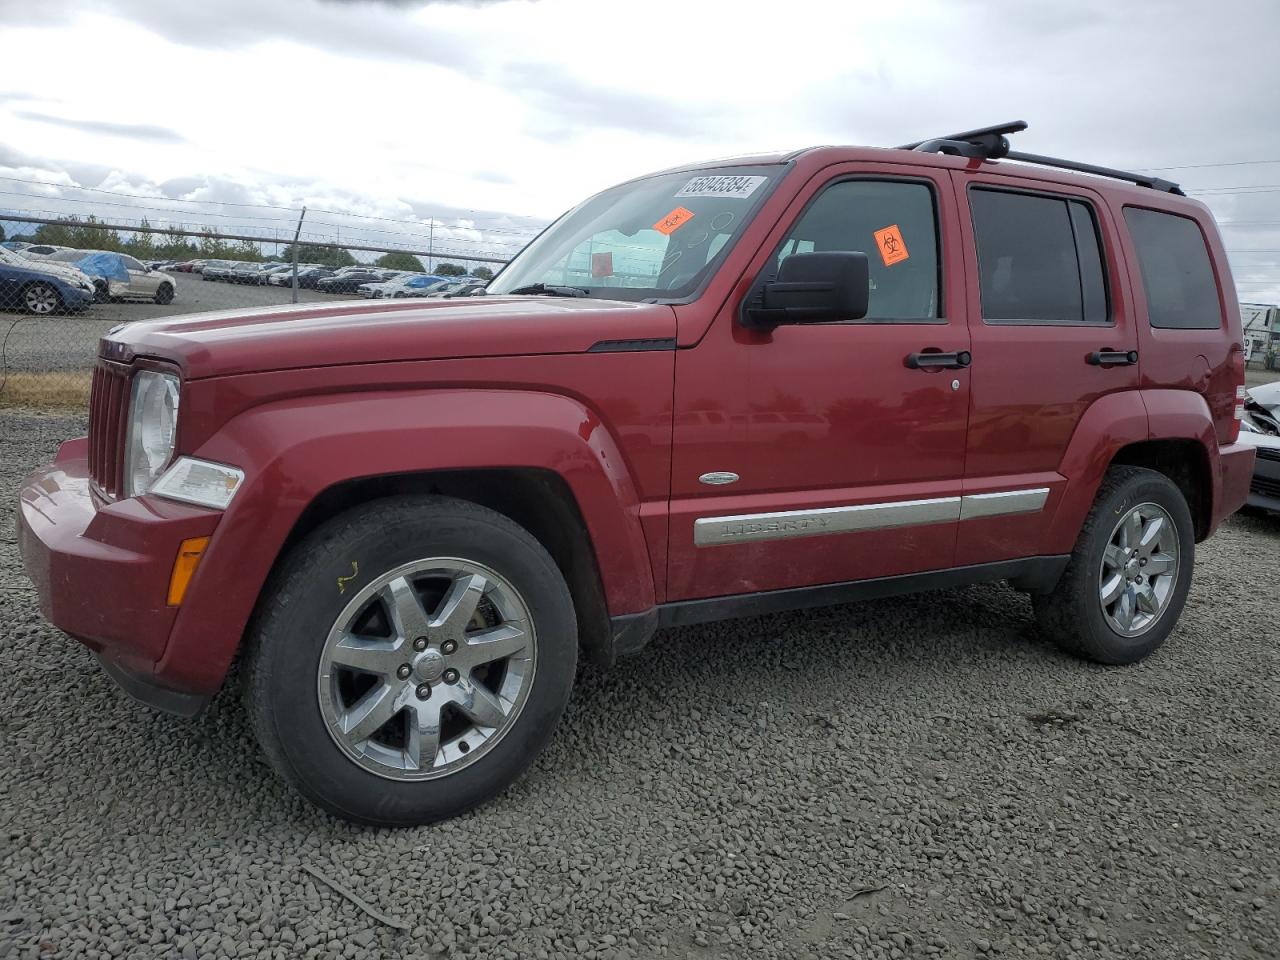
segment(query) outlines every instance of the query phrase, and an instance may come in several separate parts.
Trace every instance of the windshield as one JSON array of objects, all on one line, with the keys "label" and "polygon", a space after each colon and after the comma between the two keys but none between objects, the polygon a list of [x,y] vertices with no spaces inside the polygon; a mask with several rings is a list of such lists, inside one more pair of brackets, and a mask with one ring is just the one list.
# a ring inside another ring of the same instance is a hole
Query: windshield
[{"label": "windshield", "polygon": [[699,287],[715,262],[727,251],[784,171],[775,165],[712,168],[661,175],[622,184],[596,196],[570,211],[533,241],[488,286],[487,293],[501,295],[536,285],[577,287],[594,297],[623,300],[688,297]]}]

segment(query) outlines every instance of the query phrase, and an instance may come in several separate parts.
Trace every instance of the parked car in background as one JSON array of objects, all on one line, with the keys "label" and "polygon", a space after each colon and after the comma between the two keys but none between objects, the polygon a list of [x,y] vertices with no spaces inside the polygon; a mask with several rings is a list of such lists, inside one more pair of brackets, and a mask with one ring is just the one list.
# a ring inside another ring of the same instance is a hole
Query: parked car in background
[{"label": "parked car in background", "polygon": [[20,310],[37,315],[79,311],[88,308],[96,298],[93,284],[86,279],[83,283],[71,280],[63,272],[46,269],[44,265],[4,249],[0,254],[0,310]]},{"label": "parked car in background", "polygon": [[[305,268],[300,268],[298,274],[298,284],[300,288],[315,289],[320,281],[333,277],[336,273],[334,268],[323,266],[312,266]],[[287,286],[292,284],[292,277],[287,272],[283,277],[273,276],[272,282]]]},{"label": "parked car in background", "polygon": [[92,278],[72,264],[45,259],[33,259],[7,248],[0,247],[0,262],[17,268],[31,268],[57,276],[72,286],[97,292]]},{"label": "parked car in background", "polygon": [[318,281],[315,288],[326,293],[354,293],[362,283],[381,282],[387,279],[383,271],[367,269],[351,269],[344,273],[340,273],[325,279]]},{"label": "parked car in background", "polygon": [[23,241],[6,241],[0,243],[0,247],[16,252],[21,252],[31,247],[31,243]]},{"label": "parked car in background", "polygon": [[466,280],[453,283],[447,288],[431,295],[436,298],[447,299],[471,296],[485,290],[486,284],[480,281],[472,280]]},{"label": "parked car in background", "polygon": [[382,298],[400,298],[426,295],[427,290],[448,282],[447,278],[426,274],[409,274],[380,282],[372,282],[361,285],[359,291],[362,296],[375,299]]},{"label": "parked car in background", "polygon": [[284,266],[283,264],[267,262],[244,262],[236,266],[231,272],[229,278],[233,282],[258,285],[266,282],[266,278],[270,271]]},{"label": "parked car in background", "polygon": [[33,257],[46,257],[62,251],[73,249],[68,247],[55,245],[41,244],[32,245],[28,244],[23,251],[24,254]]},{"label": "parked car in background", "polygon": [[202,279],[208,281],[227,280],[239,262],[223,260],[207,260],[201,269]]},{"label": "parked car in background", "polygon": [[1280,514],[1280,381],[1246,390],[1244,413],[1241,423],[1240,441],[1254,447],[1256,456],[1247,505],[1252,508]]},{"label": "parked car in background", "polygon": [[[176,292],[176,279],[169,275],[149,268],[131,255],[109,251],[81,250],[65,249],[47,257],[48,260],[73,263],[88,274],[106,281],[105,297],[120,299],[149,299],[158,304],[168,304],[174,299]],[[102,284],[95,280],[100,297],[103,291]]]}]

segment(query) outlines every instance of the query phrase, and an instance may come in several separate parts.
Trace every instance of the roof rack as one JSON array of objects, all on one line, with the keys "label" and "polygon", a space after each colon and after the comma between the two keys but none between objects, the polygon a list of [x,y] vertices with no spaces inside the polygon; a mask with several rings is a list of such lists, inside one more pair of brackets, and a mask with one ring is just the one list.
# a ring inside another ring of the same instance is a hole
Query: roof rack
[{"label": "roof rack", "polygon": [[902,145],[898,149],[937,153],[990,160],[1005,158],[1022,162],[1091,174],[1130,182],[1148,188],[1181,196],[1185,195],[1178,184],[1159,178],[1121,170],[1034,154],[1011,151],[1007,135],[1027,129],[1028,125],[1024,120],[1007,123]]}]

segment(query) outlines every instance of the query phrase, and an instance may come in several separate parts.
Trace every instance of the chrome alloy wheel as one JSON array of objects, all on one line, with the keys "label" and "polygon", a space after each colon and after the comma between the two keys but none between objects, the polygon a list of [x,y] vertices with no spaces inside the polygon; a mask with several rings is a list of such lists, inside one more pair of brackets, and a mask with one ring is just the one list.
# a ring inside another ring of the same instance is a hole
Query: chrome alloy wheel
[{"label": "chrome alloy wheel", "polygon": [[59,303],[59,296],[56,290],[48,284],[42,283],[34,283],[27,287],[24,296],[24,305],[30,313],[38,315],[47,315],[57,310]]},{"label": "chrome alloy wheel", "polygon": [[1099,575],[1099,599],[1108,625],[1118,634],[1129,637],[1139,636],[1151,628],[1167,608],[1177,582],[1179,549],[1178,534],[1172,518],[1165,509],[1148,501],[1131,508],[1115,526],[1105,548]]},{"label": "chrome alloy wheel", "polygon": [[393,780],[414,781],[447,776],[478,760],[513,726],[528,697],[534,678],[536,639],[527,606],[512,584],[484,565],[455,558],[429,558],[405,564],[374,580],[354,595],[330,631],[319,659],[317,694],[325,726],[340,749],[365,770]]}]

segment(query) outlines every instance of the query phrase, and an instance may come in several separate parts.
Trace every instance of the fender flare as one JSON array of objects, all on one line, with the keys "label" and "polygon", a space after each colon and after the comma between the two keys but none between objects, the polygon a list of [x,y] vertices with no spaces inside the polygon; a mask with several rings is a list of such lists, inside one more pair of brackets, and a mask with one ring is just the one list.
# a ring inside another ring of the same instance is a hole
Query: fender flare
[{"label": "fender flare", "polygon": [[1059,467],[1060,474],[1069,480],[1050,527],[1048,550],[1067,554],[1073,549],[1081,527],[1095,499],[1104,475],[1119,451],[1130,444],[1153,440],[1188,440],[1196,442],[1206,451],[1212,488],[1210,505],[1217,502],[1221,494],[1221,476],[1217,438],[1212,415],[1203,396],[1191,390],[1154,389],[1123,391],[1106,395],[1095,401],[1080,419]]},{"label": "fender flare", "polygon": [[246,479],[218,525],[179,614],[157,671],[192,690],[215,690],[228,669],[256,603],[287,538],[304,509],[325,490],[343,482],[381,476],[451,470],[511,468],[548,470],[561,478],[574,496],[596,555],[609,561],[597,564],[610,616],[646,611],[656,604],[653,577],[641,524],[638,493],[618,444],[598,415],[576,399],[546,392],[467,388],[308,396],[275,402],[249,409],[225,424],[192,455],[242,468]]},{"label": "fender flare", "polygon": [[1099,486],[1116,453],[1125,446],[1149,438],[1149,424],[1147,410],[1139,391],[1127,390],[1101,396],[1087,408],[1079,420],[1057,470],[1068,481],[1050,524],[1044,554],[1067,554],[1073,551],[1082,525],[1095,500]]}]

